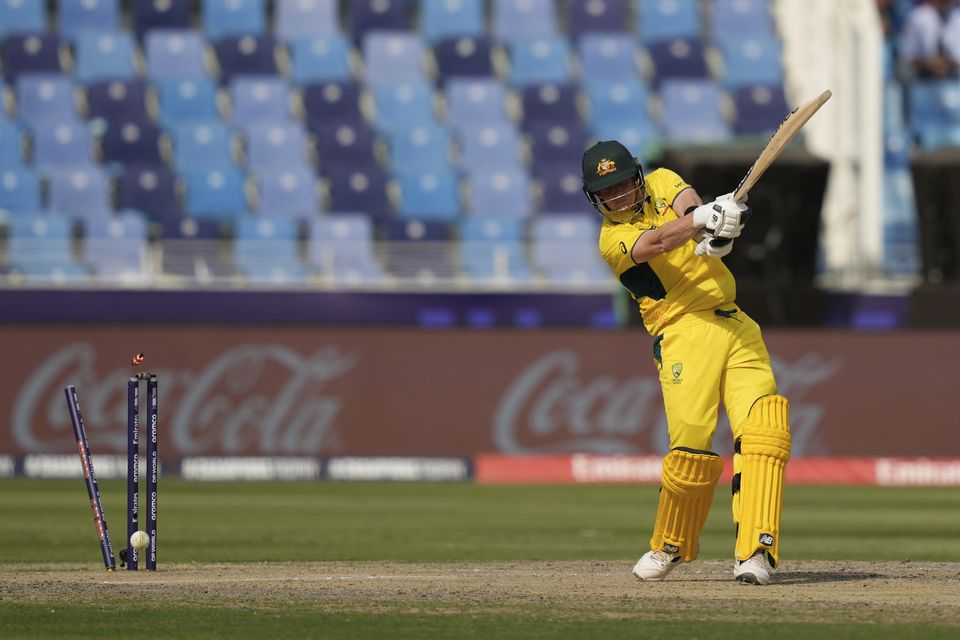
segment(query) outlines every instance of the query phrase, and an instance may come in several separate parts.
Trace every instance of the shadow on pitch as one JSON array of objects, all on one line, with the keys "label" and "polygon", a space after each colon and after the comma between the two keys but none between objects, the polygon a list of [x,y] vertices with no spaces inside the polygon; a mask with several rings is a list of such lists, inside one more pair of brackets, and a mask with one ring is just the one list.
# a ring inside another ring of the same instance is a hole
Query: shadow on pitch
[{"label": "shadow on pitch", "polygon": [[839,582],[865,581],[885,578],[883,574],[868,572],[830,571],[814,572],[810,571],[796,572],[785,571],[776,573],[775,583],[790,585],[812,583]]}]

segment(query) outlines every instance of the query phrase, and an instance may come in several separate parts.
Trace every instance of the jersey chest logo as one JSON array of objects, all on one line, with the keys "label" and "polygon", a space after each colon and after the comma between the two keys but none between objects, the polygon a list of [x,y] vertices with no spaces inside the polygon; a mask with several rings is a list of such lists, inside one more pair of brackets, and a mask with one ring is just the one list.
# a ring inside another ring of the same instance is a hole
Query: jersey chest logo
[{"label": "jersey chest logo", "polygon": [[667,207],[668,206],[665,199],[661,197],[659,197],[654,200],[654,207],[656,211],[657,215],[662,215]]}]

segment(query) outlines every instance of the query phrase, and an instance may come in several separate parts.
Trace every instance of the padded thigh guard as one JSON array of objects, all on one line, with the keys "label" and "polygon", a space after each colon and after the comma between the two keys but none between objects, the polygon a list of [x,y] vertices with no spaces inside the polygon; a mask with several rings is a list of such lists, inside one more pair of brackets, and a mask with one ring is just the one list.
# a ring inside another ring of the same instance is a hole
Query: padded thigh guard
[{"label": "padded thigh guard", "polygon": [[663,461],[662,480],[658,510],[650,545],[652,550],[680,554],[686,563],[696,559],[699,549],[699,537],[708,515],[714,491],[723,469],[723,460],[716,453],[678,448],[669,452]]},{"label": "padded thigh guard", "polygon": [[739,496],[735,496],[734,517],[737,523],[737,537],[735,555],[738,560],[745,560],[762,548],[767,551],[770,564],[775,568],[779,562],[779,541],[782,506],[784,470],[790,455],[791,440],[788,422],[789,403],[785,397],[771,394],[756,401],[743,425],[739,445],[738,477],[733,478],[735,491],[739,482]]}]

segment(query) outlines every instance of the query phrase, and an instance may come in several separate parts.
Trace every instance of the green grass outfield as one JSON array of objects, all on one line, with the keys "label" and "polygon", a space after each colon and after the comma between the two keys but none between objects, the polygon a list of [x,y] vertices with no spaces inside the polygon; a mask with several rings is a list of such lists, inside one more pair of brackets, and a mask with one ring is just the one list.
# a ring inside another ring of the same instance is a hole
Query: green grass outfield
[{"label": "green grass outfield", "polygon": [[[486,563],[564,561],[618,561],[628,568],[645,549],[657,498],[656,486],[478,486],[473,484],[339,483],[201,483],[162,479],[159,500],[159,560],[162,571],[164,563],[264,563],[334,561],[417,563]],[[521,607],[489,607],[465,601],[454,615],[428,602],[407,606],[362,603],[334,609],[308,601],[228,607],[200,600],[152,599],[139,602],[105,591],[94,605],[11,596],[3,587],[4,571],[29,565],[99,563],[99,554],[83,481],[34,481],[0,480],[0,637],[120,637],[142,632],[158,637],[327,637],[331,638],[534,637],[610,638],[615,637],[723,638],[743,636],[743,624],[705,610],[674,616],[648,616],[641,625],[629,615],[600,615],[587,609],[558,620],[548,603],[527,602]],[[787,487],[781,551],[785,559],[812,560],[960,562],[960,489],[827,488]],[[911,638],[960,637],[960,622],[903,625],[881,619],[846,622],[829,617],[819,621],[754,621],[750,633],[802,638]],[[731,557],[732,533],[729,492],[720,487],[702,541],[701,560],[726,560]],[[115,549],[125,541],[125,482],[102,482],[101,488]]]}]

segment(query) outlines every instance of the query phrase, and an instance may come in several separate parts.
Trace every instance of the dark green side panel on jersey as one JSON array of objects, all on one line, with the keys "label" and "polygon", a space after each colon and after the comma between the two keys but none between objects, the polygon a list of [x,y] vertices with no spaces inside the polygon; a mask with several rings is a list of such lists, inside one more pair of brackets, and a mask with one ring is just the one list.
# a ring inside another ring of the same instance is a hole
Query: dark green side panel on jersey
[{"label": "dark green side panel on jersey", "polygon": [[631,268],[622,273],[620,277],[621,284],[630,292],[634,299],[639,300],[643,297],[648,297],[655,300],[663,299],[666,295],[666,291],[662,283],[658,277],[647,263],[642,263]]}]

